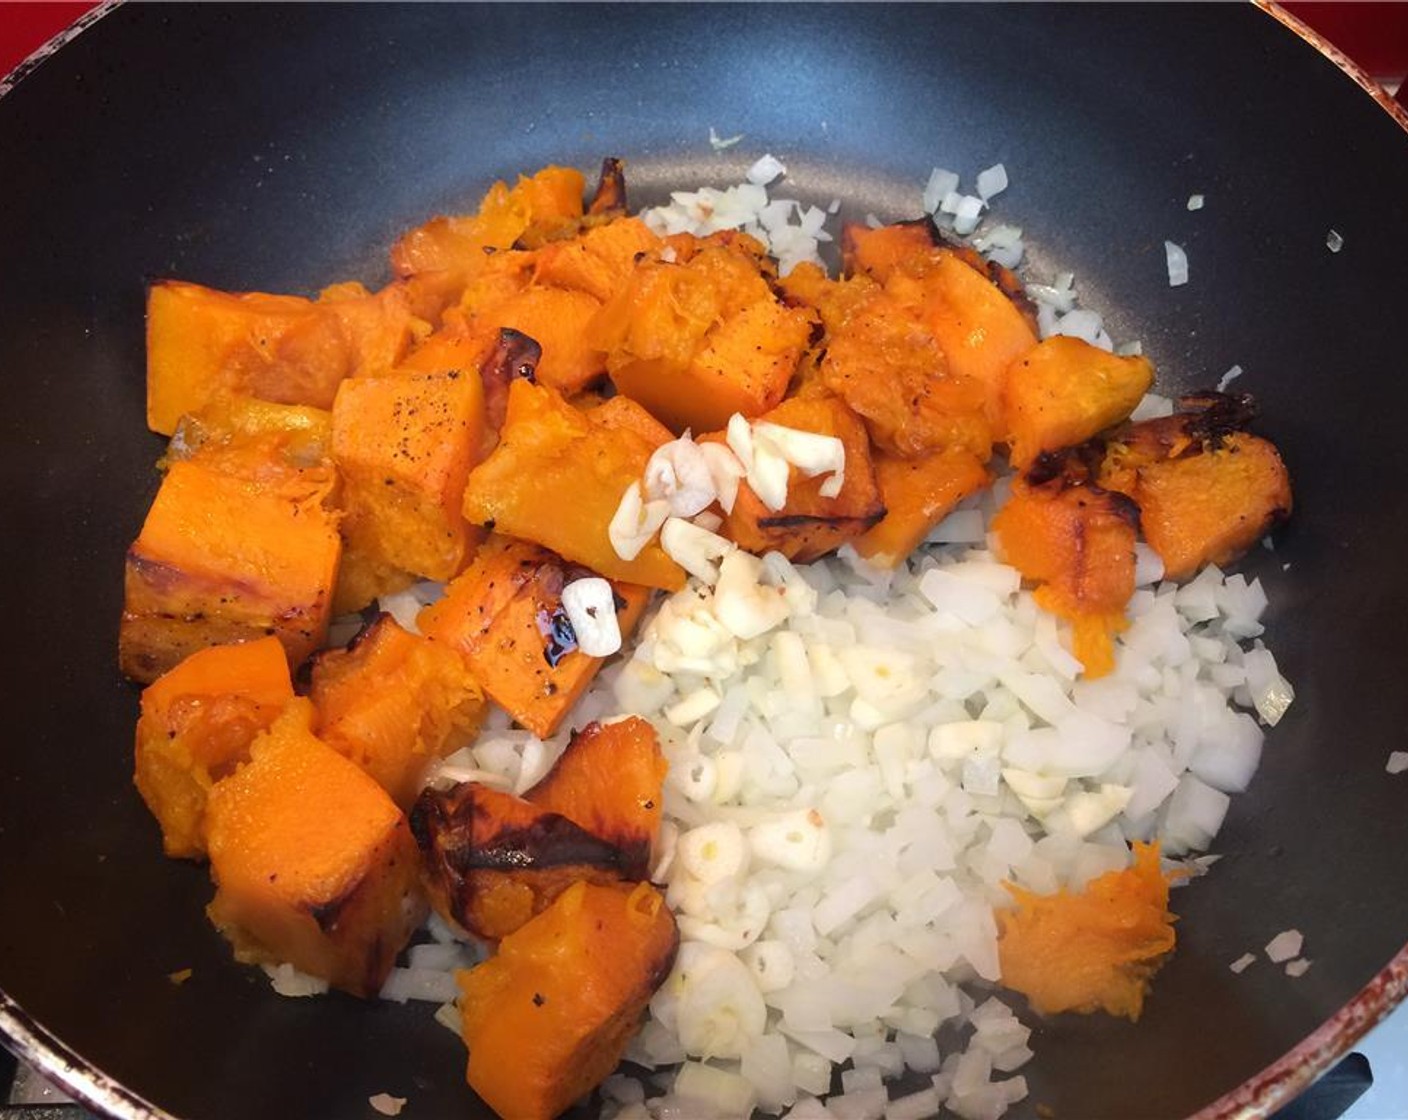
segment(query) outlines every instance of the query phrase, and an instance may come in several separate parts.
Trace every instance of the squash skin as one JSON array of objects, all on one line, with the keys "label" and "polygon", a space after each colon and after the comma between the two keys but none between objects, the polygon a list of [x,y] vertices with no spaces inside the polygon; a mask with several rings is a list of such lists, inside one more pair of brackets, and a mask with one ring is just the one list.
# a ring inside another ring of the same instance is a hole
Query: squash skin
[{"label": "squash skin", "polygon": [[409,820],[422,856],[422,878],[434,908],[447,922],[483,939],[498,940],[520,928],[577,881],[611,884],[629,879],[624,852],[563,816],[481,783],[468,782],[444,792],[426,789],[416,801]]},{"label": "squash skin", "polygon": [[249,746],[258,734],[266,730],[294,697],[286,656],[278,638],[270,637],[198,650],[143,690],[135,736],[134,783],[161,827],[164,851],[169,857],[203,859],[206,853],[205,810],[209,788],[249,758]]},{"label": "squash skin", "polygon": [[679,941],[674,919],[659,892],[647,884],[604,886],[581,882],[566,890],[549,908],[502,941],[496,955],[476,968],[458,973],[463,1038],[469,1050],[466,1073],[469,1086],[501,1116],[521,1120],[551,1120],[605,1078],[618,1064],[651,996],[669,973]]},{"label": "squash skin", "polygon": [[[485,693],[541,739],[550,736],[599,670],[603,660],[557,644],[551,636],[554,618],[560,615],[561,589],[567,580],[582,574],[553,553],[530,543],[491,535],[468,568],[448,585],[443,598],[422,610],[416,622],[424,636],[459,653]],[[613,588],[618,600],[617,620],[624,638],[638,623],[651,594],[646,588],[614,580]]]},{"label": "squash skin", "polygon": [[653,541],[632,560],[622,560],[609,541],[608,528],[625,490],[640,479],[655,445],[623,426],[608,427],[568,404],[556,390],[517,379],[510,385],[507,415],[498,446],[490,456],[471,471],[464,495],[464,513],[471,522],[494,525],[495,531],[537,543],[607,578],[675,591],[685,583],[684,571]]},{"label": "squash skin", "polygon": [[211,872],[218,889],[207,911],[214,925],[233,942],[236,958],[244,962],[286,962],[356,996],[372,997],[379,991],[395,959],[427,912],[417,877],[417,852],[405,817],[372,778],[310,733],[311,704],[297,699],[252,747],[250,762],[212,788],[206,813]]},{"label": "squash skin", "polygon": [[313,659],[309,696],[316,708],[312,730],[324,742],[354,762],[382,786],[400,808],[408,810],[416,798],[429,765],[474,739],[487,708],[484,696],[457,652],[403,629],[391,616],[383,614],[344,650],[325,650]]}]

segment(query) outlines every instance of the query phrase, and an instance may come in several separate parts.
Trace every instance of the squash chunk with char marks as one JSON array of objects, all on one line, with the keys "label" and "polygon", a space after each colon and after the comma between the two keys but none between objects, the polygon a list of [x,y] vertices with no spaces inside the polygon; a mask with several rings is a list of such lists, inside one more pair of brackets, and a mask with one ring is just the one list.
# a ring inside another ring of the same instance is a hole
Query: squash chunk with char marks
[{"label": "squash chunk with char marks", "polygon": [[368,587],[339,596],[339,608],[355,609],[368,590],[379,593],[395,583],[397,572],[444,580],[457,573],[480,536],[463,520],[462,503],[466,478],[484,443],[485,412],[483,394],[477,370],[453,370],[440,373],[349,379],[340,387],[333,407],[332,452],[343,482],[341,504],[345,514],[341,527],[348,553],[370,571],[385,573]]},{"label": "squash chunk with char marks", "polygon": [[605,724],[593,722],[573,734],[567,747],[548,773],[523,796],[542,809],[559,813],[601,839],[609,842],[622,852],[628,877],[646,879],[661,820],[663,782],[668,769],[656,732],[648,721],[635,716]]},{"label": "squash chunk with char marks", "polygon": [[1044,340],[1009,368],[1002,390],[1003,411],[1013,466],[1024,470],[1041,453],[1079,444],[1127,418],[1153,383],[1153,367],[1144,356],[1116,356],[1077,338],[1057,336]]},{"label": "squash chunk with char marks", "polygon": [[226,470],[239,456],[207,460],[197,457],[171,463],[126,562],[124,611],[120,628],[119,652],[122,671],[133,679],[149,683],[198,648],[270,635],[280,638],[292,665],[298,665],[325,642],[341,548],[336,515],[324,506],[335,480],[330,466],[299,467],[273,457],[247,462],[248,470]]},{"label": "squash chunk with char marks", "polygon": [[1126,496],[1083,483],[1070,483],[1063,475],[1046,482],[1033,482],[1029,476],[1015,480],[1010,497],[992,523],[1005,560],[1038,585],[1034,596],[1041,607],[1073,623],[1075,654],[1091,678],[1107,674],[1114,666],[1113,637],[1128,625],[1123,611],[1134,589],[1135,547],[1139,513]]},{"label": "squash chunk with char marks", "polygon": [[635,429],[619,423],[607,425],[568,404],[556,390],[517,379],[510,385],[507,414],[498,445],[490,456],[470,473],[464,496],[464,512],[471,521],[493,525],[498,532],[537,543],[606,577],[675,591],[684,584],[684,572],[656,542],[649,544],[632,560],[622,560],[612,545],[607,531],[625,490],[642,477],[646,463],[657,446]]},{"label": "squash chunk with char marks", "polygon": [[309,728],[311,704],[297,699],[251,749],[251,761],[217,784],[210,793],[207,811],[209,854],[217,891],[208,911],[211,921],[232,941],[237,959],[246,962],[286,962],[356,996],[372,997],[380,989],[397,955],[427,911],[418,881],[416,846],[406,819],[380,786],[356,765],[313,736]]},{"label": "squash chunk with char marks", "polygon": [[[795,467],[790,467],[786,502],[781,510],[770,510],[746,482],[740,483],[733,507],[720,531],[743,548],[759,555],[774,549],[799,562],[814,560],[869,529],[883,517],[885,510],[870,455],[870,446],[865,427],[843,401],[828,394],[792,397],[760,419],[788,428],[839,438],[844,446],[844,481],[839,493],[829,498],[820,493],[829,476],[808,478]],[[723,434],[713,434],[708,439],[721,439]]]},{"label": "squash chunk with char marks", "polygon": [[1223,565],[1235,559],[1291,512],[1293,502],[1289,474],[1274,444],[1242,429],[1251,421],[1254,406],[1250,398],[1211,394],[1183,402],[1189,411],[1128,426],[1110,436],[1100,471],[1101,484],[1125,492],[1139,505],[1144,536],[1163,561],[1167,578],[1186,579],[1207,563]]},{"label": "squash chunk with char marks", "polygon": [[856,551],[876,565],[891,568],[903,563],[933,528],[965,498],[988,485],[989,475],[982,461],[965,447],[955,447],[912,460],[882,453],[875,457],[875,471],[885,509],[884,518],[856,540]]},{"label": "squash chunk with char marks", "polygon": [[442,917],[478,937],[495,940],[511,934],[544,909],[575,882],[614,883],[629,878],[623,852],[564,816],[488,786],[470,781],[443,792],[428,789],[420,795],[411,814],[411,826],[423,857],[423,876],[433,906]]},{"label": "squash chunk with char marks", "polygon": [[382,615],[346,649],[323,651],[313,662],[310,696],[315,708],[314,730],[318,737],[368,772],[402,809],[409,809],[419,791],[429,764],[471,741],[483,719],[486,700],[461,656],[454,650],[403,629],[390,615]]},{"label": "squash chunk with char marks", "polygon": [[[500,536],[491,536],[465,571],[448,585],[445,596],[420,612],[418,626],[426,637],[460,653],[483,690],[521,724],[542,738],[549,737],[601,667],[602,660],[579,651],[561,603],[561,588],[571,579],[590,574],[537,545]],[[618,601],[617,620],[623,636],[629,634],[638,621],[650,594],[645,588],[621,582],[612,583]]]},{"label": "squash chunk with char marks", "polygon": [[339,288],[328,300],[311,301],[301,297],[260,293],[229,293],[175,280],[152,285],[147,303],[147,417],[149,428],[170,436],[183,414],[198,410],[221,395],[249,396],[272,402],[330,408],[340,381],[351,375],[383,372],[409,348],[417,323],[410,295],[397,284],[375,294]]},{"label": "squash chunk with char marks", "polygon": [[206,854],[205,811],[209,789],[248,758],[251,742],[275,720],[294,695],[286,656],[278,638],[267,638],[198,650],[143,690],[136,732],[134,782],[161,827],[165,853],[171,857],[202,858]]},{"label": "squash chunk with char marks", "polygon": [[813,316],[809,309],[786,306],[775,297],[750,238],[705,239],[674,260],[648,259],[638,264],[624,287],[602,309],[587,331],[590,341],[606,353],[606,367],[618,391],[638,402],[674,432],[714,430],[723,427],[733,413],[756,417],[780,403],[810,338]]},{"label": "squash chunk with char marks", "polygon": [[598,1084],[617,1066],[652,995],[669,973],[679,941],[676,924],[660,893],[648,884],[603,886],[582,882],[568,889],[546,910],[501,942],[497,955],[473,969],[458,973],[463,1037],[469,1051],[467,1078],[469,1085],[499,1115],[520,1120],[551,1120]]}]

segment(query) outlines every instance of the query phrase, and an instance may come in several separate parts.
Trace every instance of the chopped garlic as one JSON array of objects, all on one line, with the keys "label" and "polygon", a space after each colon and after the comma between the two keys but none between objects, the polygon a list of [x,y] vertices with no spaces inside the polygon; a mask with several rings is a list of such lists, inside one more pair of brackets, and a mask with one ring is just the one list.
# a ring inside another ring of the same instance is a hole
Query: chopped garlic
[{"label": "chopped garlic", "polygon": [[718,707],[721,698],[713,688],[706,685],[693,691],[665,711],[666,718],[674,725],[683,727],[691,725],[708,715]]},{"label": "chopped garlic", "polygon": [[[758,457],[760,445],[773,450],[791,465],[796,466],[806,477],[815,477],[824,473],[831,474],[819,491],[822,497],[835,497],[844,485],[845,447],[838,437],[790,428],[767,421],[759,421],[753,425],[755,463]],[[783,496],[785,505],[785,486]]]},{"label": "chopped garlic", "polygon": [[729,821],[715,821],[689,830],[681,834],[677,842],[676,855],[680,867],[688,874],[707,885],[741,877],[746,869],[747,848],[741,828]]},{"label": "chopped garlic", "polygon": [[731,513],[736,499],[739,482],[746,474],[746,468],[728,446],[713,441],[698,445],[708,468],[720,507],[727,513]]},{"label": "chopped garlic", "polygon": [[723,558],[712,602],[713,615],[722,626],[737,639],[744,641],[760,636],[783,622],[789,615],[788,603],[777,589],[762,585],[759,579],[763,564],[757,557],[741,550],[735,550]]},{"label": "chopped garlic", "polygon": [[1062,809],[1048,817],[1046,823],[1049,830],[1060,831],[1062,825],[1066,825],[1082,839],[1106,825],[1122,812],[1132,797],[1132,790],[1128,787],[1103,782],[1097,791],[1079,791],[1066,798]]},{"label": "chopped garlic", "polygon": [[635,559],[664,523],[670,512],[669,502],[663,500],[643,501],[641,483],[633,481],[624,493],[608,527],[608,537],[613,549],[620,558],[627,561]]},{"label": "chopped garlic", "polygon": [[673,517],[690,518],[708,508],[717,499],[717,490],[709,463],[700,445],[686,436],[663,444],[653,452],[646,465],[643,478],[644,496],[650,500],[665,500]]},{"label": "chopped garlic", "polygon": [[752,974],[759,990],[765,994],[785,989],[791,984],[795,976],[795,962],[792,952],[783,940],[759,940],[741,952],[740,957]]},{"label": "chopped garlic", "polygon": [[594,657],[606,657],[620,651],[622,638],[617,617],[613,589],[607,580],[597,575],[572,581],[564,586],[561,595],[562,605],[575,634],[578,649],[584,654]]},{"label": "chopped garlic", "polygon": [[719,574],[719,562],[737,547],[732,541],[679,517],[669,517],[661,529],[660,537],[661,545],[667,555],[692,575],[711,586],[717,582]]}]

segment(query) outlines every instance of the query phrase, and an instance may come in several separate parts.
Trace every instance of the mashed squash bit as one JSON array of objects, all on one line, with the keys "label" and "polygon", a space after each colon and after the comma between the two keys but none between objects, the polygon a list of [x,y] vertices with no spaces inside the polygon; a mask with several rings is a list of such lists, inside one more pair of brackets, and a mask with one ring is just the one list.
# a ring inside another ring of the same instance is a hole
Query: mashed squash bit
[{"label": "mashed squash bit", "polygon": [[1102,1011],[1137,1021],[1150,980],[1175,946],[1174,915],[1167,910],[1170,879],[1161,869],[1158,844],[1134,844],[1134,861],[1128,868],[1099,876],[1076,894],[1063,889],[1051,895],[1037,895],[1011,884],[1006,885],[1018,905],[998,914],[1000,926],[999,952],[1004,985],[1024,994],[1039,1013]]}]

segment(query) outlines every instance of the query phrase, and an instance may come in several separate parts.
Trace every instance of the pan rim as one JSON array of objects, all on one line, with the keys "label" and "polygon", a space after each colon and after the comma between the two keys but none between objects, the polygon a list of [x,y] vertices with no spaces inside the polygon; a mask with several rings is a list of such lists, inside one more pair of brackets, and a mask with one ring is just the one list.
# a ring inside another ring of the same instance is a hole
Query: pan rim
[{"label": "pan rim", "polygon": [[[1192,1120],[1229,1120],[1264,1116],[1292,1100],[1408,998],[1408,947],[1406,943],[1354,996],[1284,1055],[1195,1113]],[[175,1115],[155,1105],[97,1067],[32,1017],[18,1002],[0,988],[0,1036],[22,1061],[28,1062],[86,1106],[122,1120],[177,1120]],[[1323,55],[1365,91],[1408,133],[1408,109],[1385,91],[1360,65],[1274,0],[1253,0],[1253,4]],[[37,67],[126,1],[104,0],[22,60],[9,74],[0,75],[0,99],[11,92]]]}]

